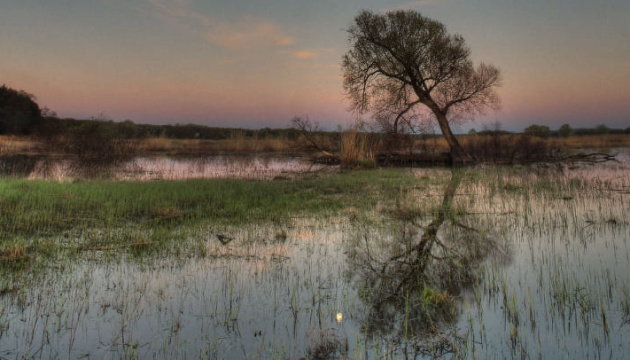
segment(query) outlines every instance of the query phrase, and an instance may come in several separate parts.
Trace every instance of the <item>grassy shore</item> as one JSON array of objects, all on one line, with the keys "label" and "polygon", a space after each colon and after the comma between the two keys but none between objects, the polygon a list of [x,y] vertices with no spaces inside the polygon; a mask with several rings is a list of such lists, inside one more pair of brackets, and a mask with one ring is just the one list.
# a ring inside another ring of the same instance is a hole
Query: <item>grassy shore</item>
[{"label": "grassy shore", "polygon": [[255,222],[274,222],[287,223],[292,219],[303,216],[335,216],[350,208],[370,209],[385,201],[392,202],[405,189],[428,181],[415,179],[408,171],[400,170],[346,172],[330,176],[311,176],[297,180],[254,181],[230,179],[148,182],[89,181],[67,182],[34,181],[15,179],[0,179],[0,234],[2,251],[7,254],[10,249],[23,248],[32,253],[49,252],[56,248],[79,248],[125,246],[138,243],[149,243],[161,246],[164,242],[181,236],[181,232],[205,226],[217,229]]}]

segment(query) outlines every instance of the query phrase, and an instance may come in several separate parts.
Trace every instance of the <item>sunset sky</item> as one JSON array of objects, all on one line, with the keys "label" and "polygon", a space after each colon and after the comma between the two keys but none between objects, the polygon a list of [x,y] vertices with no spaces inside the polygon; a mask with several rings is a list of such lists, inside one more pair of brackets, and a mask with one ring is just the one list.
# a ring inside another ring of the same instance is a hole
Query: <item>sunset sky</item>
[{"label": "sunset sky", "polygon": [[502,110],[481,117],[459,129],[480,128],[500,121],[503,129],[519,131],[531,124],[545,124],[555,129],[565,122],[577,127],[589,127],[601,124],[624,129],[630,126],[630,1],[626,0],[399,0],[220,0],[3,0],[0,6],[0,83],[35,94],[40,105],[48,107],[63,117],[88,118],[104,115],[117,121],[129,119],[139,123],[197,123],[211,126],[286,127],[293,116],[305,116],[331,128],[350,124],[355,118],[343,93],[340,64],[342,55],[349,49],[346,30],[361,9],[380,11],[411,9],[444,23],[450,31],[463,35],[471,49],[474,62],[492,63],[503,71],[503,85],[499,90],[503,102]]}]

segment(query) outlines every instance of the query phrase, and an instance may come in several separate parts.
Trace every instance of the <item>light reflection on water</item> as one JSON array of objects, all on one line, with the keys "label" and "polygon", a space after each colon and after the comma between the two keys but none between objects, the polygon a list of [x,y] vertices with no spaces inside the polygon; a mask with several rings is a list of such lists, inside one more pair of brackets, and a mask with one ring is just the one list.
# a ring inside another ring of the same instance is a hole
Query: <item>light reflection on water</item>
[{"label": "light reflection on water", "polygon": [[305,159],[295,158],[286,158],[255,156],[240,157],[236,156],[216,156],[211,157],[192,159],[156,158],[138,158],[125,166],[126,170],[122,171],[117,177],[121,179],[138,180],[176,180],[196,178],[235,178],[258,179],[272,179],[278,176],[290,176],[301,173],[321,170],[323,166],[310,164]]},{"label": "light reflection on water", "polygon": [[[281,358],[320,357],[378,358],[392,352],[398,357],[428,356],[429,345],[446,338],[456,344],[461,358],[624,358],[630,351],[630,227],[630,173],[627,162],[575,168],[497,171],[491,183],[463,177],[453,193],[453,208],[464,210],[443,222],[437,235],[442,244],[457,250],[458,261],[479,279],[447,289],[454,303],[451,312],[429,324],[422,306],[422,292],[410,287],[405,299],[374,304],[372,296],[409,273],[390,271],[369,272],[416,243],[434,219],[429,217],[407,223],[384,215],[376,222],[362,224],[346,221],[297,220],[288,226],[286,239],[274,237],[277,225],[246,227],[229,232],[235,240],[223,246],[212,232],[202,239],[205,258],[116,258],[111,261],[92,261],[88,252],[83,262],[51,265],[42,277],[32,276],[39,284],[14,293],[0,295],[0,358],[40,357],[45,358],[128,358]],[[444,204],[444,188],[432,188],[401,200],[409,205],[428,201],[435,210]],[[426,272],[433,278],[462,275],[435,262]],[[452,177],[450,170],[426,169],[416,170],[418,177]],[[459,284],[442,278],[427,281],[439,291],[440,284]],[[539,187],[527,187],[535,181]]]},{"label": "light reflection on water", "polygon": [[[326,168],[326,166],[314,164],[303,158],[255,155],[251,156],[226,155],[191,158],[151,157],[139,157],[115,167],[103,169],[94,169],[94,174],[98,171],[116,180],[137,180],[141,181],[162,180],[173,180],[223,178],[265,179],[271,179],[282,176],[289,177],[305,173],[319,171]],[[43,179],[66,180],[77,176],[74,171],[70,160],[52,160],[44,159],[38,163],[28,177],[32,179]]]}]

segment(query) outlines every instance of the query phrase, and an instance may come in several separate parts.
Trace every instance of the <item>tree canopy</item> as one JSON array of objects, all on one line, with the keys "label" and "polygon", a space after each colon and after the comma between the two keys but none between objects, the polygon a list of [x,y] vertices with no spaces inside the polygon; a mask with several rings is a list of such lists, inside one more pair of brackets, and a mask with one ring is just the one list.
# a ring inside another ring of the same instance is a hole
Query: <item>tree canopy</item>
[{"label": "tree canopy", "polygon": [[24,91],[20,91],[10,88],[3,84],[0,88],[0,134],[21,135],[25,134],[30,130],[32,125],[41,118],[39,105],[35,102],[35,96]]},{"label": "tree canopy", "polygon": [[527,135],[538,137],[545,139],[550,137],[551,135],[551,131],[549,127],[545,125],[541,125],[533,124],[524,129],[523,133]]},{"label": "tree canopy", "polygon": [[569,124],[564,124],[559,128],[558,133],[560,137],[566,137],[570,136],[573,132],[573,130]]},{"label": "tree canopy", "polygon": [[396,11],[378,14],[365,10],[359,13],[348,30],[351,49],[344,55],[342,65],[345,91],[352,102],[352,108],[359,113],[370,112],[375,120],[387,131],[398,133],[403,126],[413,131],[428,114],[430,119],[437,122],[451,149],[451,157],[456,161],[467,158],[451,129],[451,122],[465,119],[499,106],[499,98],[494,90],[501,82],[500,71],[494,66],[482,63],[475,67],[470,59],[470,51],[461,35],[448,33],[445,26],[439,22],[426,17],[415,11]]}]

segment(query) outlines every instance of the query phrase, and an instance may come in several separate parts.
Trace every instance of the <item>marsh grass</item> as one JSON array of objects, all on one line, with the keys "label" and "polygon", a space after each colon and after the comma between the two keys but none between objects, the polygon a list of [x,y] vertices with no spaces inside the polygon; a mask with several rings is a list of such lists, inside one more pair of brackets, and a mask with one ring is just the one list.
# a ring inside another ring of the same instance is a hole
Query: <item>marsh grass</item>
[{"label": "marsh grass", "polygon": [[[544,139],[521,134],[511,134],[491,133],[486,135],[462,135],[458,136],[461,146],[479,161],[497,162],[511,164],[538,162],[551,160],[577,152],[584,151],[597,151],[609,153],[614,153],[616,149],[626,148],[630,147],[630,134],[614,134],[560,137]],[[419,151],[443,153],[449,150],[447,143],[442,137],[432,137],[414,141],[413,147]]]},{"label": "marsh grass", "polygon": [[0,245],[0,267],[11,269],[22,269],[27,266],[30,259],[27,250],[27,246],[22,242],[13,241],[9,241]]},{"label": "marsh grass", "polygon": [[359,131],[358,125],[355,126],[341,133],[340,150],[340,162],[342,168],[373,168],[376,166],[375,157],[375,151],[379,148],[375,137],[368,133]]},{"label": "marsh grass", "polygon": [[502,135],[496,134],[485,136],[466,136],[461,139],[462,147],[470,154],[479,161],[490,161],[506,163],[521,163],[545,161],[553,159],[556,154],[560,153],[559,148],[552,146],[555,144],[538,138],[521,134]]},{"label": "marsh grass", "polygon": [[577,136],[571,136],[564,138],[554,138],[549,141],[557,144],[561,147],[573,149],[596,149],[602,151],[608,151],[617,148],[626,148],[630,147],[630,134],[607,134],[603,135]]},{"label": "marsh grass", "polygon": [[37,153],[40,149],[40,144],[32,139],[27,137],[0,135],[0,156],[12,155],[19,154],[32,154]]},{"label": "marsh grass", "polygon": [[187,156],[201,156],[223,154],[229,153],[234,154],[278,153],[288,153],[293,152],[296,147],[295,141],[279,138],[251,138],[245,137],[244,132],[234,134],[230,139],[220,140],[184,139],[150,138],[140,140],[138,144],[139,153],[145,156],[152,155]]},{"label": "marsh grass", "polygon": [[[298,180],[266,181],[230,180],[199,180],[164,182],[122,182],[95,180],[71,182],[32,181],[9,179],[0,180],[0,236],[8,239],[21,238],[37,253],[54,253],[54,249],[73,249],[132,250],[137,253],[140,249],[162,248],[196,227],[211,223],[215,226],[236,226],[240,224],[273,222],[288,223],[302,216],[336,217],[348,208],[365,209],[378,207],[386,194],[397,195],[400,185],[416,181],[411,174],[402,170],[379,172],[348,172],[333,176],[309,177]],[[279,231],[273,238],[286,240],[286,233]]]},{"label": "marsh grass", "polygon": [[348,350],[348,338],[343,339],[336,333],[334,329],[324,330],[317,329],[308,334],[308,338],[309,344],[306,353],[308,358],[314,360],[339,359],[347,358]]},{"label": "marsh grass", "polygon": [[41,161],[41,156],[33,155],[26,155],[22,154],[3,156],[0,155],[0,176],[5,177],[24,178],[33,172]]}]

